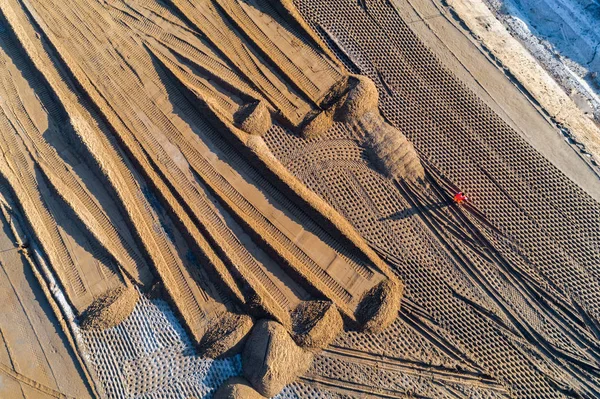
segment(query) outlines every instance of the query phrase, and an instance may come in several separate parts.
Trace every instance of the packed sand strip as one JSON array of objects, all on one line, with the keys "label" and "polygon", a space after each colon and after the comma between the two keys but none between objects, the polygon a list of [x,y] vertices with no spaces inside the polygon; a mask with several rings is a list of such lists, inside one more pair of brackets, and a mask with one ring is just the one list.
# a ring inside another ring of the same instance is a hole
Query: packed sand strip
[{"label": "packed sand strip", "polygon": [[268,0],[267,2],[283,17],[288,20],[292,29],[296,28],[302,32],[312,44],[312,47],[316,52],[317,50],[327,56],[330,62],[332,62],[336,64],[340,70],[343,70],[343,66],[335,55],[315,32],[306,22],[303,17],[298,11],[292,0]]},{"label": "packed sand strip", "polygon": [[[45,109],[52,109],[57,106],[46,96],[42,98],[47,101],[36,103],[30,100],[35,90],[41,91],[41,95],[48,94],[37,76],[37,72],[28,68],[25,55],[11,49],[13,54],[10,61],[3,55],[4,64],[1,89],[4,97],[3,109],[13,125],[18,125],[21,139],[30,153],[38,152],[37,164],[55,189],[90,232],[115,259],[122,268],[140,284],[150,284],[151,276],[146,263],[139,254],[139,249],[132,248],[130,241],[126,240],[106,213],[104,209],[117,207],[114,202],[103,196],[105,203],[104,208],[88,188],[82,179],[88,179],[88,184],[99,182],[90,178],[91,171],[81,162],[67,163],[56,149],[73,157],[72,151],[66,150],[70,144],[69,137],[57,130],[61,120],[53,120],[58,116],[46,114]],[[48,126],[43,136],[38,127],[48,120]],[[18,62],[26,76],[15,71],[16,66],[11,62]],[[124,230],[130,238],[131,234],[123,225],[117,227]],[[45,137],[51,137],[51,142],[46,141]],[[90,187],[95,192],[99,191],[94,187]]]},{"label": "packed sand strip", "polygon": [[[33,56],[32,61],[40,65],[46,79],[53,84],[53,88],[63,100],[62,102],[75,118],[74,127],[85,143],[90,149],[90,153],[95,155],[118,195],[122,200],[127,213],[136,229],[137,234],[151,258],[157,271],[167,287],[167,291],[176,303],[184,299],[186,304],[178,307],[182,312],[182,317],[189,321],[190,330],[195,332],[194,336],[198,343],[207,327],[205,323],[197,324],[202,318],[198,305],[203,303],[210,297],[198,287],[195,279],[184,276],[188,273],[184,268],[175,249],[162,228],[161,215],[157,215],[146,199],[141,188],[146,186],[135,173],[131,164],[127,164],[127,159],[107,134],[97,130],[97,120],[71,95],[73,88],[66,85],[61,73],[42,49],[38,48],[35,52],[27,52]],[[206,259],[215,263],[219,261],[210,248],[196,230],[189,229],[185,232],[195,236],[194,245]],[[15,31],[20,33],[19,39],[25,48],[33,50],[36,42],[30,41],[28,34],[19,28]],[[215,317],[224,311],[217,306],[207,304],[205,309],[209,314],[214,313]],[[12,23],[26,16],[12,13],[13,8],[7,8],[5,15],[9,15]],[[217,264],[215,268],[226,280],[231,278],[224,268],[219,269]],[[182,223],[192,225],[183,218]],[[26,28],[31,30],[31,25],[27,23]],[[211,289],[213,295],[217,290]]]},{"label": "packed sand strip", "polygon": [[[291,126],[299,127],[311,110],[318,110],[320,101],[327,93],[342,77],[342,72],[331,57],[317,47],[310,47],[311,40],[305,29],[295,29],[288,25],[291,21],[298,28],[298,20],[280,17],[277,5],[261,2],[240,3],[232,0],[224,0],[192,7],[185,1],[177,1],[173,4],[208,40],[210,45],[218,49],[243,77],[248,82],[252,85],[277,112],[278,117]],[[276,36],[281,39],[274,41],[270,38]]]},{"label": "packed sand strip", "polygon": [[[85,324],[93,326],[96,325],[92,322],[89,322]],[[89,279],[90,277],[90,273],[87,273],[86,278]],[[58,190],[63,193],[64,196],[65,191],[66,190]],[[68,284],[65,286],[69,287],[67,290],[67,292],[71,291],[68,289],[70,288]],[[72,300],[71,298],[72,302],[76,303],[78,302],[75,302],[73,298]],[[97,303],[102,303],[103,301],[101,300]],[[18,102],[16,101],[14,102],[18,104],[20,102]],[[49,152],[50,154],[54,154],[50,151]],[[81,307],[80,309],[80,313],[82,311]],[[90,224],[91,223],[86,224],[89,226]],[[33,127],[32,125],[32,129],[33,131]],[[131,307],[130,305],[130,309],[131,311]],[[61,182],[60,179],[59,182]],[[110,288],[110,287],[111,286],[107,287]],[[107,294],[105,295],[110,295],[108,294]],[[43,144],[42,142],[41,144]],[[51,254],[50,256],[52,256]],[[100,296],[102,296],[101,294]],[[93,311],[92,313],[94,313]],[[38,145],[39,147],[39,144]],[[54,262],[53,263],[54,265]],[[82,280],[83,282],[83,279]]]},{"label": "packed sand strip", "polygon": [[[93,301],[97,296],[120,285],[122,281],[114,265],[107,265],[103,262],[91,259],[86,263],[76,261],[76,255],[67,246],[66,240],[70,239],[63,232],[64,224],[56,222],[57,216],[64,223],[67,215],[63,213],[65,209],[55,202],[48,203],[55,194],[51,190],[43,179],[38,180],[34,161],[28,156],[27,152],[16,140],[18,136],[17,132],[12,129],[4,114],[0,113],[0,123],[3,135],[0,139],[0,147],[5,155],[0,166],[0,172],[9,183],[20,203],[29,223],[41,245],[52,263],[56,267],[56,271],[71,301],[79,313],[83,312]],[[94,271],[97,265],[103,266],[100,273]],[[94,277],[93,284],[85,283]]]},{"label": "packed sand strip", "polygon": [[[233,281],[228,275],[228,271],[219,266],[221,261],[216,259],[209,247],[203,244],[204,240],[185,212],[171,193],[170,189],[166,188],[164,182],[155,173],[153,166],[145,167],[144,168],[157,190],[155,191],[162,194],[158,197],[163,197],[168,209],[174,210],[175,219],[182,220],[187,231],[185,232],[192,235],[196,245],[202,245],[204,251],[209,252],[205,257],[213,258],[216,270],[219,275],[225,277],[225,282],[234,293],[239,290]],[[211,208],[206,199],[198,196],[198,190],[180,189],[180,193],[186,193],[187,204],[191,204],[197,215],[204,215],[203,220],[211,214]],[[133,155],[140,156],[136,159],[143,165],[147,165],[149,161],[143,153],[136,151],[136,140],[131,137],[129,130],[123,127],[123,130],[119,129],[126,135],[121,138],[132,145],[128,148],[135,151]],[[170,180],[171,182],[180,181],[189,188],[189,183],[180,172]],[[237,251],[222,251],[220,255],[225,255],[225,259],[229,256],[234,256]],[[182,306],[182,312],[188,312],[196,307],[190,306]],[[153,148],[162,149],[159,145],[151,139],[150,144],[154,144]],[[164,154],[158,157],[164,159],[169,159],[169,155]],[[213,218],[219,225],[220,219]],[[166,283],[167,291],[169,290],[170,285]],[[164,272],[172,273],[168,269]],[[196,194],[195,198],[189,196]],[[239,294],[237,297],[243,300]],[[122,127],[117,124],[117,128]],[[172,168],[171,171],[178,170]],[[176,291],[174,291],[174,296],[176,296]],[[235,264],[233,261],[229,264]]]},{"label": "packed sand strip", "polygon": [[21,225],[20,217],[15,211],[6,186],[1,186],[2,195],[1,202],[2,214],[0,218],[4,227],[0,235],[2,274],[2,283],[8,286],[2,288],[1,300],[4,316],[0,322],[0,373],[5,377],[0,388],[0,397],[15,398],[35,397],[41,395],[58,398],[94,398],[94,384],[87,373],[82,360],[76,351],[72,336],[44,281],[38,273],[25,248],[32,245],[31,238]]},{"label": "packed sand strip", "polygon": [[[216,241],[219,246],[223,245],[216,232],[210,233],[211,225],[204,221],[210,213],[205,197],[197,185],[198,178],[216,194],[218,198],[242,220],[247,230],[250,226],[255,237],[267,237],[278,238],[280,247],[275,245],[270,240],[267,244],[270,252],[290,265],[292,269],[314,284],[315,279],[320,285],[315,288],[320,292],[326,290],[328,296],[337,302],[338,308],[352,317],[356,306],[366,291],[378,282],[376,278],[363,288],[357,283],[362,280],[356,280],[357,293],[349,293],[353,288],[343,286],[343,282],[335,281],[331,274],[322,272],[310,257],[306,258],[290,241],[289,235],[278,233],[272,223],[260,222],[263,218],[246,205],[245,213],[241,211],[245,202],[238,204],[226,199],[228,185],[218,186],[217,183],[224,184],[222,176],[216,175],[205,158],[206,147],[183,121],[171,114],[167,108],[161,108],[160,103],[143,97],[132,99],[131,94],[139,91],[138,84],[133,76],[129,79],[124,74],[115,72],[107,86],[93,85],[103,90],[103,98],[113,98],[116,104],[120,98],[128,99],[118,110],[122,120],[127,120],[132,128],[136,126],[136,139],[143,144],[144,151],[137,160],[140,165],[149,162],[154,163],[153,170],[159,169],[162,175],[168,176],[169,183],[185,201],[195,217]],[[132,57],[130,65],[139,67],[138,73],[151,77],[154,84],[154,100],[160,94],[161,78],[153,70],[147,68],[149,61],[139,50],[137,52],[124,34],[114,39],[140,57]],[[89,63],[92,59],[84,53],[79,55],[76,59],[69,56],[64,57],[74,70],[78,69],[76,65]],[[340,261],[344,258],[337,258],[336,262],[326,261],[326,267],[344,267]],[[129,140],[129,132],[122,129],[116,129],[123,134],[122,139],[134,146]],[[94,79],[102,80],[103,70],[94,70]],[[118,67],[108,59],[103,65],[108,69]],[[235,251],[221,251],[221,255],[235,256]],[[64,50],[65,54],[75,51],[81,47],[72,47]],[[248,215],[253,213],[260,224],[248,219]],[[359,274],[363,266],[351,264],[349,269],[358,267]],[[191,127],[207,129],[196,122]],[[150,154],[150,159],[157,159],[161,162],[150,161],[144,154]],[[160,135],[152,126],[161,126]],[[64,43],[57,40],[57,46],[60,50]],[[213,217],[213,224],[218,224],[218,217]],[[49,19],[52,14],[50,10],[46,10],[47,15]],[[267,207],[263,213],[273,214]],[[115,24],[113,33],[118,32],[119,28]],[[77,37],[75,30],[69,37]],[[189,125],[191,116],[185,115]],[[322,251],[315,246],[314,253]],[[333,288],[327,288],[327,284],[333,284]],[[82,76],[80,80],[84,81],[88,78]],[[271,203],[265,200],[266,206]],[[148,175],[154,171],[146,171]],[[108,109],[116,110],[113,106]]]}]

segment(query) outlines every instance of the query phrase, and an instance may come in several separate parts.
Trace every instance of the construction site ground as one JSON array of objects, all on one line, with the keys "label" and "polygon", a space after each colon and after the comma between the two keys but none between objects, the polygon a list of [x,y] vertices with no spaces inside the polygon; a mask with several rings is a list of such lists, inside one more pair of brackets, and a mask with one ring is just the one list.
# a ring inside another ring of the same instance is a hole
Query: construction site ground
[{"label": "construction site ground", "polygon": [[[211,338],[214,330],[233,342],[252,327],[248,317],[274,319],[293,336],[298,333],[296,310],[322,302],[339,312],[346,329],[321,351],[311,348],[312,364],[276,398],[600,398],[600,178],[597,171],[510,72],[502,69],[445,4],[437,0],[300,0],[280,2],[298,10],[284,18],[272,9],[277,1],[216,0],[197,3],[189,1],[118,0],[50,6],[41,0],[0,0],[0,209],[0,398],[209,398],[229,377],[245,374],[241,355],[210,359],[199,349],[222,350]],[[376,85],[382,122],[336,118],[317,135],[305,133],[313,121],[332,117],[317,105],[347,74],[367,76]],[[425,172],[418,178],[385,175],[368,126],[395,131],[412,144]],[[385,318],[385,294],[366,317],[361,313],[380,287],[404,287],[399,313],[383,332],[371,327],[370,314]],[[273,114],[268,123],[238,120],[248,110]],[[460,206],[450,200],[460,190],[470,199]],[[279,35],[286,40],[281,50],[266,37]],[[213,34],[224,40],[217,52],[212,46]],[[241,52],[245,42],[255,43],[255,52]],[[251,21],[264,22],[266,36]]]},{"label": "construction site ground", "polygon": [[568,144],[558,128],[550,119],[545,111],[508,71],[498,67],[489,51],[470,35],[467,27],[461,24],[459,17],[450,11],[446,2],[433,0],[410,1],[398,0],[393,2],[402,16],[421,41],[464,83],[519,133],[527,142],[596,200],[600,199],[600,183],[597,173],[582,160],[578,150]]}]

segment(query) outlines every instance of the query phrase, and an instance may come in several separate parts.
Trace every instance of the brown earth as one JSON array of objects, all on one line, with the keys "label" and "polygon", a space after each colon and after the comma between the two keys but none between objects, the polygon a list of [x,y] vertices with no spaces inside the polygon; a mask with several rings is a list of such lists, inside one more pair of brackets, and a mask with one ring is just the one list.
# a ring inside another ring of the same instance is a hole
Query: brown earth
[{"label": "brown earth", "polygon": [[0,189],[2,206],[0,240],[0,321],[0,397],[14,399],[37,398],[91,398],[96,396],[94,382],[90,380],[79,355],[77,354],[72,337],[66,324],[54,302],[46,297],[47,292],[40,286],[39,275],[20,246],[23,235],[15,236],[14,231],[22,232],[20,222],[10,206],[11,200],[7,187],[3,185]]},{"label": "brown earth", "polygon": [[[228,1],[191,7],[183,1],[170,8],[151,2],[74,3],[63,11],[40,2],[22,5],[11,0],[1,3],[5,33],[3,81],[4,157],[0,171],[15,195],[34,239],[40,245],[83,329],[108,329],[125,319],[136,305],[137,287],[149,290],[155,274],[203,354],[216,357],[239,351],[253,323],[250,316],[277,320],[314,351],[328,344],[341,330],[340,311],[348,328],[365,328],[372,317],[379,321],[369,327],[374,331],[384,328],[394,317],[378,317],[380,312],[394,316],[398,309],[401,283],[340,215],[283,171],[256,141],[272,126],[271,117],[291,128],[300,130],[309,114],[321,111],[319,103],[334,101],[334,110],[363,103],[365,79],[347,78],[339,63],[289,7],[282,6],[288,16],[278,21],[270,5]],[[324,301],[331,311],[297,316],[313,301]],[[372,298],[371,292],[379,286],[395,287],[388,293]],[[322,322],[335,321],[336,327],[324,334]],[[89,21],[83,25],[69,22],[80,17]],[[147,19],[132,18],[130,9]],[[342,90],[329,95],[334,86]],[[275,34],[282,40],[270,41]],[[201,28],[202,36],[192,33]]]},{"label": "brown earth", "polygon": [[[600,191],[597,177],[557,135],[556,128],[481,52],[442,5],[432,1],[217,0],[193,2],[186,0],[73,0],[62,6],[39,0],[0,0],[0,183],[4,220],[14,237],[7,254],[19,247],[16,274],[39,276],[31,285],[52,305],[38,328],[51,330],[63,340],[58,350],[72,362],[56,365],[49,359],[30,371],[12,357],[10,348],[27,317],[45,313],[25,301],[13,324],[0,327],[8,355],[0,369],[11,381],[9,392],[26,397],[31,388],[51,397],[86,397],[102,379],[95,372],[109,365],[90,364],[76,331],[111,330],[129,317],[141,295],[163,295],[172,304],[201,356],[217,358],[242,352],[242,368],[247,381],[231,380],[217,393],[223,397],[275,395],[286,385],[343,397],[557,397],[565,393],[591,398],[600,395],[598,343],[600,314],[599,239],[600,205],[593,199]],[[168,386],[169,364],[145,362],[154,386]],[[470,197],[465,206],[454,205],[449,198],[461,189]],[[23,349],[25,360],[46,347],[40,343]],[[55,367],[64,368],[65,377],[46,378]]]}]

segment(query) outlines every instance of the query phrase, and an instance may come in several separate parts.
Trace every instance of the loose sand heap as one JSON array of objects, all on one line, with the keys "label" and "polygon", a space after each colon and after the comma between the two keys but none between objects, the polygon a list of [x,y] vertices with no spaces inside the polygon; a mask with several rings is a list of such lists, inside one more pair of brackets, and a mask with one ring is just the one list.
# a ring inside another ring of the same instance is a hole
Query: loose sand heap
[{"label": "loose sand heap", "polygon": [[198,345],[198,349],[207,357],[214,358],[230,356],[240,351],[248,334],[253,326],[253,319],[247,315],[242,315],[230,313],[225,313],[212,322],[209,329],[203,336]]},{"label": "loose sand heap", "polygon": [[403,179],[413,182],[424,180],[425,171],[411,142],[400,132],[395,128],[386,122],[378,113],[372,112],[368,112],[363,115],[359,122],[360,129],[365,132],[366,140],[368,144],[372,149],[374,161],[387,176],[393,179]]},{"label": "loose sand heap", "polygon": [[297,307],[293,314],[294,327],[292,336],[295,342],[305,350],[318,351],[327,347],[343,330],[343,321],[340,314],[333,303],[325,301],[307,301]]},{"label": "loose sand heap", "polygon": [[396,317],[398,310],[396,304],[402,299],[402,290],[398,283],[394,281],[389,280],[383,282],[376,286],[366,293],[357,311],[357,318],[360,324],[359,328],[366,332],[375,333],[381,332],[391,324]]},{"label": "loose sand heap", "polygon": [[248,382],[247,380],[241,377],[236,377],[226,380],[214,395],[214,399],[264,399],[264,396],[260,395]]},{"label": "loose sand heap", "polygon": [[249,104],[242,108],[234,118],[238,120],[239,128],[250,134],[261,136],[271,127],[272,123],[271,117],[267,106],[261,101],[257,101],[257,102]]},{"label": "loose sand heap", "polygon": [[403,179],[411,182],[422,181],[424,177],[424,170],[412,143],[397,129],[388,123],[381,115],[378,108],[379,98],[377,88],[372,80],[363,76],[352,76],[349,80],[349,90],[338,110],[339,118],[355,125],[365,136],[367,145],[372,149],[372,154],[376,163],[385,175],[393,179]]},{"label": "loose sand heap", "polygon": [[313,354],[300,348],[295,342],[283,326],[276,322],[267,320],[260,320],[255,325],[247,341],[242,354],[242,362],[244,375],[258,393],[266,397],[274,396],[286,385],[292,382],[309,368],[313,358]]},{"label": "loose sand heap", "polygon": [[356,75],[348,77],[348,83],[347,94],[343,97],[343,101],[341,101],[337,112],[340,118],[347,120],[359,120],[368,112],[378,112],[378,107],[379,97],[377,88],[372,80],[364,76]]},{"label": "loose sand heap", "polygon": [[316,112],[308,116],[302,130],[303,137],[309,139],[318,137],[324,133],[330,128],[333,123],[333,119],[334,109],[327,109]]},{"label": "loose sand heap", "polygon": [[328,131],[334,121],[341,121],[351,124],[364,136],[365,142],[372,150],[372,156],[382,172],[392,179],[406,180],[410,182],[422,181],[425,173],[414,147],[404,134],[387,122],[381,115],[379,111],[379,95],[375,83],[367,77],[358,75],[348,75],[330,90],[321,104],[325,109],[308,117],[302,131],[304,137],[308,139],[318,137]]},{"label": "loose sand heap", "polygon": [[90,305],[84,314],[80,323],[83,329],[97,329],[102,330],[116,326],[128,317],[133,310],[138,300],[138,292],[132,285],[128,285],[117,288],[105,295],[99,298]]}]

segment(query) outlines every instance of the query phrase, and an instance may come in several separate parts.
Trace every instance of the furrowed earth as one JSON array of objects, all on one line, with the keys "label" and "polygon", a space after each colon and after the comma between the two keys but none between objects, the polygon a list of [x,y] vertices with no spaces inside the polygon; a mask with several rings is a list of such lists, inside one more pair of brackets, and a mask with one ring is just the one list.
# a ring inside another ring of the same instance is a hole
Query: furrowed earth
[{"label": "furrowed earth", "polygon": [[[372,398],[598,398],[600,391],[600,182],[595,155],[600,136],[596,122],[576,107],[562,89],[479,1],[471,8],[462,0],[64,0],[0,0],[0,399],[65,398],[147,399]],[[460,191],[468,197],[460,204],[452,200]],[[474,12],[490,13],[487,23]]]}]

